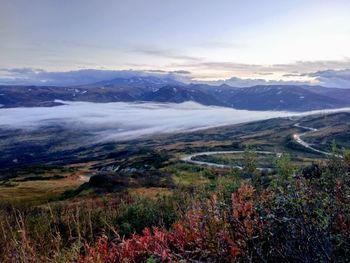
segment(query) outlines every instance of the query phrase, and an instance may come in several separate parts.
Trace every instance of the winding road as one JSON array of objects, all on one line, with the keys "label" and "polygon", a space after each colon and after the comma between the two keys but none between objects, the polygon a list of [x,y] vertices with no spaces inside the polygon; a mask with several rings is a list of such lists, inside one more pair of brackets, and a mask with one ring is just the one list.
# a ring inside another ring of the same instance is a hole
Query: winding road
[{"label": "winding road", "polygon": [[[220,164],[209,162],[193,160],[194,157],[203,156],[215,155],[220,154],[241,154],[245,152],[240,150],[241,151],[215,151],[201,152],[195,153],[188,155],[182,157],[181,160],[185,162],[194,164],[220,168],[234,168],[242,170],[243,168],[242,166],[234,165],[230,165]],[[304,147],[308,149],[317,153],[329,156],[333,154],[333,153],[322,151],[315,148],[300,138],[311,132],[319,131],[317,130],[319,129],[303,126],[297,123],[293,126],[295,127],[307,130],[306,132],[295,134],[293,134],[293,138],[295,142]],[[280,157],[282,153],[278,153],[267,151],[255,151],[255,153],[265,155],[275,155],[278,157]],[[274,169],[270,167],[258,167],[257,170],[261,170],[270,171]],[[342,156],[337,155],[338,158]]]},{"label": "winding road", "polygon": [[309,131],[302,133],[293,135],[293,139],[299,144],[306,148],[315,152],[318,153],[329,156],[333,154],[332,153],[319,150],[313,147],[309,144],[300,138],[303,136],[311,132],[314,132],[319,130],[314,128],[303,126],[302,126],[298,123],[293,126],[307,130]]},{"label": "winding road", "polygon": [[[243,167],[242,166],[234,165],[227,165],[208,162],[202,161],[198,161],[191,159],[198,156],[204,156],[222,154],[231,154],[229,153],[236,154],[242,154],[246,151],[211,151],[209,152],[201,152],[188,155],[185,156],[181,158],[181,160],[186,162],[200,165],[204,165],[213,167],[222,168],[232,168],[243,169]],[[281,154],[282,153],[277,153],[266,151],[253,151],[258,154],[269,155],[276,155],[278,158]],[[270,167],[269,167],[258,167],[257,170],[265,170],[270,171],[274,169]]]}]

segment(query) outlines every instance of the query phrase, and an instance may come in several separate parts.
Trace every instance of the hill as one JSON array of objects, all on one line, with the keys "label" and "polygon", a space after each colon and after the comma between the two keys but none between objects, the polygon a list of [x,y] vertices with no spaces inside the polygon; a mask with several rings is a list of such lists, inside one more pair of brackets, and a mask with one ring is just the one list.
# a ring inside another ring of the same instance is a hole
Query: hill
[{"label": "hill", "polygon": [[203,84],[185,84],[175,80],[152,77],[134,77],[130,78],[119,78],[86,85],[70,87],[36,86],[0,86],[0,106],[5,107],[30,107],[53,106],[60,105],[54,100],[77,101],[84,101],[104,103],[105,102],[125,102],[146,101],[169,102],[180,103],[178,102],[192,101],[206,105],[212,105],[250,110],[272,110],[303,111],[323,109],[332,109],[350,106],[350,89],[345,89],[327,88],[319,86],[272,85],[237,88],[226,85],[214,86]]}]

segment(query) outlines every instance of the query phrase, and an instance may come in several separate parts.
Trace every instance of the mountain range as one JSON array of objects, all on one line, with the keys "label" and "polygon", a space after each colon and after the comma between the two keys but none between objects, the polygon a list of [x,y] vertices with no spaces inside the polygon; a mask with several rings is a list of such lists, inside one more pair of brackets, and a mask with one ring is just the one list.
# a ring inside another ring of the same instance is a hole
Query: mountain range
[{"label": "mountain range", "polygon": [[292,85],[264,85],[242,88],[232,87],[227,85],[215,86],[204,84],[186,84],[170,78],[161,78],[150,76],[137,77],[119,78],[86,85],[67,87],[39,86],[0,86],[0,107],[6,108],[15,107],[54,106],[61,104],[56,100],[73,101],[84,101],[105,103],[106,102],[128,102],[143,101],[179,103],[187,101],[193,101],[205,105],[210,105],[228,107],[239,109],[254,110],[276,110],[303,111],[323,109],[330,109],[350,106],[350,89],[327,88],[322,86]]}]

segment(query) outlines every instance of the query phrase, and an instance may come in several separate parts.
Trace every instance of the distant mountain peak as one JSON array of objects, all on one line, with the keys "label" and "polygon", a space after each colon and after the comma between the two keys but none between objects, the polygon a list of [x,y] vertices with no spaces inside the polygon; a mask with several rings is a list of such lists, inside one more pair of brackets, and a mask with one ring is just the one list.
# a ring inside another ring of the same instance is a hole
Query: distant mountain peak
[{"label": "distant mountain peak", "polygon": [[166,78],[151,76],[135,76],[133,77],[122,77],[114,78],[110,80],[107,80],[99,82],[92,84],[92,86],[124,86],[143,87],[159,86],[166,85],[185,85],[183,83],[168,77]]},{"label": "distant mountain peak", "polygon": [[151,76],[137,76],[133,77],[121,77],[108,80],[89,85],[69,87],[27,86],[0,86],[0,103],[3,108],[9,107],[30,106],[54,106],[58,104],[54,100],[73,101],[110,102],[129,101],[150,101],[179,103],[187,101],[191,101],[206,105],[212,105],[250,110],[272,110],[303,111],[346,107],[350,106],[350,89],[346,89],[326,88],[318,86],[296,85],[260,85],[243,88],[237,88],[224,84],[220,86],[211,86],[207,84],[201,84],[197,83],[185,84],[170,78],[162,78]]}]

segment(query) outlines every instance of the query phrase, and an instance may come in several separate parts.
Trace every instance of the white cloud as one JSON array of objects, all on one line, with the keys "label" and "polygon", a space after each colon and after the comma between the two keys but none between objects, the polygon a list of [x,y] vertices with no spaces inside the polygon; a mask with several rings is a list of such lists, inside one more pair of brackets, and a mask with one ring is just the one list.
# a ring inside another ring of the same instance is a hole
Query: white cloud
[{"label": "white cloud", "polygon": [[322,85],[330,87],[349,88],[350,88],[350,69],[345,69],[343,70],[329,70],[319,71],[312,73],[306,74],[309,76],[316,78],[319,82]]},{"label": "white cloud", "polygon": [[160,78],[172,78],[181,81],[186,81],[191,78],[189,71],[181,70],[170,71],[158,70],[117,70],[95,69],[86,69],[58,72],[51,72],[40,69],[26,68],[16,68],[6,69],[0,69],[0,84],[7,85],[42,85],[65,86],[88,84],[95,83],[100,81],[109,80],[116,78],[126,78],[138,76],[154,76]]},{"label": "white cloud", "polygon": [[278,117],[313,114],[322,112],[349,111],[350,109],[327,110],[315,111],[303,113],[282,112],[274,111],[252,111],[210,106],[205,106],[192,102],[187,102],[179,104],[169,103],[124,103],[120,102],[114,103],[67,102],[65,105],[46,108],[12,108],[0,109],[0,128],[43,129],[50,125],[61,125],[68,129],[72,129],[76,131],[84,133],[89,132],[95,135],[91,140],[94,143],[105,141],[119,141],[138,138],[158,134],[191,131],[213,127],[261,120]]},{"label": "white cloud", "polygon": [[[204,83],[211,85],[220,85],[225,84],[234,87],[248,87],[258,85],[310,85],[311,83],[307,81],[295,81],[275,80],[255,79],[245,79],[234,77],[230,77],[232,78],[222,80],[210,81],[205,81]],[[202,81],[198,81],[202,83],[204,82]]]},{"label": "white cloud", "polygon": [[[152,76],[160,78],[169,78],[186,83],[204,83],[214,85],[218,85],[225,84],[236,87],[245,87],[257,85],[320,85],[328,87],[346,88],[350,88],[350,59],[340,61],[300,61],[289,64],[263,65],[254,65],[225,62],[208,62],[189,64],[182,64],[172,65],[178,69],[170,70],[153,69],[135,70],[86,69],[58,72],[32,68],[22,68],[0,69],[0,85],[38,85],[69,86],[95,83],[100,81],[109,80],[116,78],[126,78],[138,76]],[[218,71],[218,75],[215,77],[209,75],[194,73],[196,69],[203,70],[209,69],[213,72]],[[229,77],[225,78],[218,77],[223,72],[227,72]]]},{"label": "white cloud", "polygon": [[64,125],[69,129],[81,130],[83,132],[87,131],[95,133],[99,140],[124,140],[154,134],[189,131],[211,127],[246,122],[290,115],[290,113],[282,112],[270,112],[239,110],[229,108],[205,106],[191,102],[178,104],[166,103],[100,103],[78,102],[67,102],[67,104],[61,106],[46,108],[18,108],[0,109],[0,127],[7,128],[14,128],[37,129],[52,124]]}]

